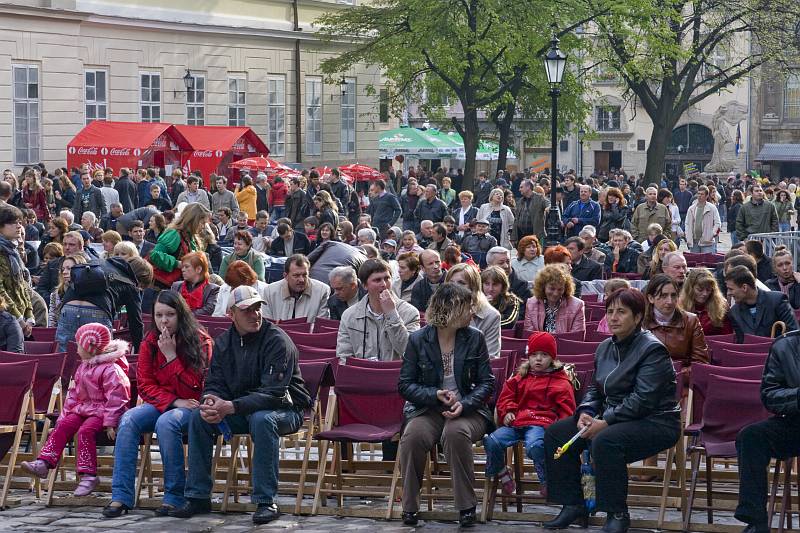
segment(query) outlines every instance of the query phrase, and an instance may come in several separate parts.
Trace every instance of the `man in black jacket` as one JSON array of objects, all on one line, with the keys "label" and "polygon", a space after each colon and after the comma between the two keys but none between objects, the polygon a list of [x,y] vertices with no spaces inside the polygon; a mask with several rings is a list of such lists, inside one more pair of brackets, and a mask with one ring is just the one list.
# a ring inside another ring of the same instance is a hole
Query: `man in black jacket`
[{"label": "man in black jacket", "polygon": [[330,271],[329,276],[329,282],[332,292],[327,303],[331,319],[336,320],[341,320],[342,315],[350,306],[354,305],[366,295],[366,291],[361,287],[355,270],[351,266],[345,265],[337,267]]},{"label": "man in black jacket", "polygon": [[800,351],[800,333],[795,331],[778,338],[772,345],[765,366],[761,383],[761,400],[765,408],[775,416],[748,426],[738,433],[736,444],[740,479],[739,501],[734,517],[749,525],[743,530],[748,533],[766,533],[770,531],[769,518],[766,512],[767,494],[767,468],[772,458],[790,458],[800,455],[800,407],[798,400],[800,389],[800,367],[797,356]]},{"label": "man in black jacket", "polygon": [[419,255],[420,262],[425,276],[412,288],[411,303],[415,308],[422,313],[426,311],[431,297],[436,289],[444,280],[444,273],[441,267],[441,259],[438,253],[432,250],[425,249]]},{"label": "man in black jacket", "polygon": [[193,411],[189,423],[188,473],[185,492],[187,504],[170,512],[171,516],[182,518],[210,512],[213,483],[211,475],[211,458],[217,434],[226,432],[250,434],[254,442],[251,501],[258,506],[252,521],[258,525],[269,522],[281,516],[276,501],[278,485],[278,470],[281,436],[296,432],[303,423],[303,410],[312,404],[300,373],[298,350],[285,332],[262,318],[261,306],[265,303],[255,288],[241,285],[230,293],[229,311],[233,324],[229,330],[216,338],[210,368],[206,379],[200,408]]},{"label": "man in black jacket", "polygon": [[289,194],[286,198],[285,203],[285,216],[291,220],[293,228],[303,228],[303,222],[305,217],[303,208],[306,197],[298,178],[292,178],[289,183]]},{"label": "man in black jacket", "polygon": [[138,204],[138,198],[136,186],[130,179],[130,170],[126,168],[122,168],[120,171],[120,176],[113,188],[118,192],[119,197],[119,201],[125,213],[133,211]]},{"label": "man in black jacket", "polygon": [[442,222],[444,218],[448,213],[446,204],[442,200],[437,197],[437,187],[432,184],[428,184],[424,191],[424,197],[418,201],[415,211],[415,219],[420,221],[425,220],[429,220],[433,222]]},{"label": "man in black jacket", "polygon": [[793,309],[800,309],[800,273],[795,272],[793,266],[793,259],[791,253],[787,250],[784,249],[776,251],[773,255],[772,260],[773,269],[776,276],[765,283],[773,291],[781,292],[787,295],[790,304]]},{"label": "man in black jacket", "polygon": [[396,196],[386,190],[386,183],[380,179],[372,182],[370,186],[370,204],[366,211],[372,218],[372,222],[374,227],[378,228],[380,237],[384,237],[389,227],[395,224],[402,214],[402,210],[399,202]]},{"label": "man in black jacket", "polygon": [[589,281],[602,279],[602,275],[603,265],[592,260],[584,255],[585,245],[582,238],[575,236],[566,240],[565,245],[571,256],[572,260],[572,276],[579,281]]},{"label": "man in black jacket", "polygon": [[302,254],[307,255],[311,250],[310,241],[306,235],[293,229],[287,224],[278,224],[277,231],[279,238],[273,240],[271,244],[271,255],[282,257],[289,257],[295,254]]},{"label": "man in black jacket", "polygon": [[756,286],[756,280],[752,273],[746,266],[741,265],[733,268],[726,273],[725,278],[728,295],[733,297],[736,303],[730,310],[730,317],[738,343],[742,343],[745,333],[765,337],[771,337],[773,325],[780,320],[786,325],[786,331],[793,331],[798,329],[794,313],[788,302],[786,295],[779,292],[759,290]]}]

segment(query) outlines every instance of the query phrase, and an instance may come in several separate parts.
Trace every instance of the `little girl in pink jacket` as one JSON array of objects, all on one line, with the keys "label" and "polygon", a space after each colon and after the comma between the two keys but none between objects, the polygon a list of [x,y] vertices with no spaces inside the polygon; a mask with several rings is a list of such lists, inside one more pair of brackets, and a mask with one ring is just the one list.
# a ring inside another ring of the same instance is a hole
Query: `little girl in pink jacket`
[{"label": "little girl in pink jacket", "polygon": [[115,439],[115,429],[122,414],[127,410],[130,399],[130,382],[128,378],[128,363],[125,356],[131,346],[125,341],[111,339],[111,331],[99,322],[82,325],[76,332],[77,351],[82,361],[74,374],[74,384],[70,388],[60,417],[36,461],[22,462],[22,467],[30,473],[41,478],[46,478],[49,469],[55,468],[66,445],[77,432],[78,438],[76,471],[81,479],[73,495],[85,496],[91,493],[99,482],[97,475],[96,436],[104,430],[109,439]]}]

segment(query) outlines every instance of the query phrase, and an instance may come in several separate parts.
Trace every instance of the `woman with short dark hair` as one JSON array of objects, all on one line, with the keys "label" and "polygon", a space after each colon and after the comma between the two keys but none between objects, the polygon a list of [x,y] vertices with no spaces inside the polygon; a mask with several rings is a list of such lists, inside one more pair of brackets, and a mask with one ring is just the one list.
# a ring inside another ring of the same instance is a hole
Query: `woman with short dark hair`
[{"label": "woman with short dark hair", "polygon": [[[588,524],[588,515],[581,486],[580,453],[590,447],[595,473],[597,509],[608,514],[603,532],[625,533],[631,525],[626,501],[628,480],[627,465],[652,456],[676,444],[680,436],[680,407],[676,399],[676,378],[672,361],[666,348],[651,332],[642,329],[645,312],[645,298],[640,291],[633,289],[619,289],[610,295],[605,304],[607,321],[613,336],[600,344],[595,353],[595,372],[593,380],[574,416],[555,423],[547,428],[545,435],[546,467],[548,479],[548,502],[564,505],[557,518],[543,523],[545,529],[563,529],[576,522],[585,528]],[[562,456],[554,456],[577,431],[586,428],[584,432]]]},{"label": "woman with short dark hair", "polygon": [[263,257],[252,248],[253,238],[249,232],[244,230],[240,230],[235,233],[233,240],[233,252],[225,257],[222,261],[219,271],[219,275],[224,278],[229,266],[232,261],[240,260],[245,262],[253,268],[259,280],[265,281],[265,269]]}]

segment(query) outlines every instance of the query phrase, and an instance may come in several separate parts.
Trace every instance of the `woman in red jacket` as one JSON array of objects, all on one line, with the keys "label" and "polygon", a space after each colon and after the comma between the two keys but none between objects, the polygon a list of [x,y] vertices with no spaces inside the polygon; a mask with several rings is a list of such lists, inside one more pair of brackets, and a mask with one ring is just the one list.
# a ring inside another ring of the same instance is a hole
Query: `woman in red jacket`
[{"label": "woman in red jacket", "polygon": [[280,176],[275,176],[272,186],[268,194],[268,204],[271,210],[272,220],[273,222],[284,216],[286,198],[288,194],[288,189],[286,184]]},{"label": "woman in red jacket", "polygon": [[198,407],[213,347],[213,341],[199,324],[181,295],[172,291],[162,291],[157,296],[154,307],[152,328],[141,343],[137,371],[138,392],[144,403],[124,414],[117,430],[111,501],[103,510],[103,515],[109,518],[117,517],[133,507],[137,455],[141,434],[155,431],[163,464],[165,489],[163,503],[155,514],[165,517],[169,511],[184,504],[185,469],[184,464],[183,435],[187,433],[190,411]]},{"label": "woman in red jacket", "polygon": [[526,456],[532,460],[539,479],[542,495],[546,497],[544,436],[546,427],[559,420],[573,415],[576,407],[573,384],[561,363],[557,362],[556,341],[551,334],[544,332],[533,332],[528,339],[528,358],[520,367],[516,375],[506,381],[497,402],[497,419],[502,425],[484,440],[487,458],[485,474],[487,478],[497,476],[506,494],[513,494],[515,488],[513,478],[505,462],[506,449],[520,441],[524,442]]}]

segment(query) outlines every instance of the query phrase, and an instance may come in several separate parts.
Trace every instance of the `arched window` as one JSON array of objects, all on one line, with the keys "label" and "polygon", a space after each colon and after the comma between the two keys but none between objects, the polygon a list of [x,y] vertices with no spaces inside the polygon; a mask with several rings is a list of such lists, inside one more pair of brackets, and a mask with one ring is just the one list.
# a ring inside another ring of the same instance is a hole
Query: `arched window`
[{"label": "arched window", "polygon": [[692,154],[709,155],[713,154],[714,148],[714,141],[712,133],[710,129],[702,125],[696,124],[687,124],[674,129],[667,147],[667,154]]},{"label": "arched window", "polygon": [[791,120],[800,120],[800,71],[794,70],[787,78],[784,89],[784,119]]}]

